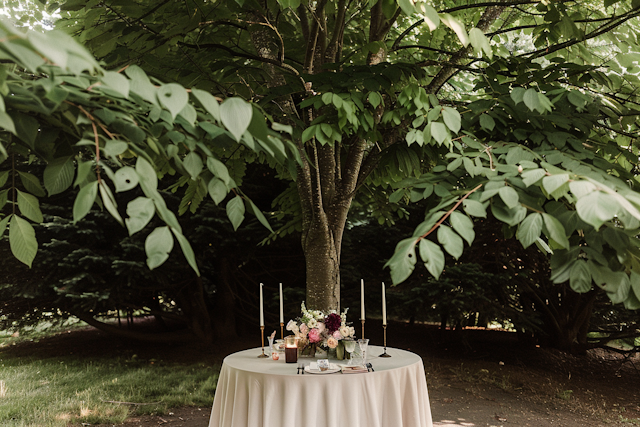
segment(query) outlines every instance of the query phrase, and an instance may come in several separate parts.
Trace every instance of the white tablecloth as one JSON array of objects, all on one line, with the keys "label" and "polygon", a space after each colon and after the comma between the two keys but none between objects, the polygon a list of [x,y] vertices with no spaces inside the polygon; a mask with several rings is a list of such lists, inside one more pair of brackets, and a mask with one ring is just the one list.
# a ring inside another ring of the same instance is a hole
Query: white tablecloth
[{"label": "white tablecloth", "polygon": [[[209,427],[432,427],[432,422],[426,380],[422,359],[414,353],[392,348],[386,348],[390,358],[376,357],[384,351],[381,347],[369,346],[367,361],[373,364],[375,372],[352,374],[313,374],[297,375],[297,363],[286,364],[282,353],[280,360],[274,361],[269,358],[257,358],[262,349],[250,349],[227,356],[224,360],[215,395]],[[310,358],[300,358],[298,362],[312,362]]]}]

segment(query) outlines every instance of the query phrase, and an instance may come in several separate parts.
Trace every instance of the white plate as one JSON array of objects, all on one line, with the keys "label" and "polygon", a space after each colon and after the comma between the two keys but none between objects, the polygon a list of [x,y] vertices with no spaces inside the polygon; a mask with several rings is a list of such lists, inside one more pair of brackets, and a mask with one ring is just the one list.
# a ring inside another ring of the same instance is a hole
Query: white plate
[{"label": "white plate", "polygon": [[317,369],[317,363],[313,363],[309,366],[305,366],[304,370],[305,370],[306,373],[315,374],[330,374],[338,372],[342,371],[341,370],[341,369],[338,365],[334,364],[330,364],[328,369],[324,371]]}]

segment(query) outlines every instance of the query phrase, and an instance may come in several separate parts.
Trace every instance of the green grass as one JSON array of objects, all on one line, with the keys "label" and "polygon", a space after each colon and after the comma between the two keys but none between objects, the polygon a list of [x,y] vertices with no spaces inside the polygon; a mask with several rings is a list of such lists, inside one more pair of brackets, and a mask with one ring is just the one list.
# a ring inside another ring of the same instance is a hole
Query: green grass
[{"label": "green grass", "polygon": [[[0,352],[0,425],[4,427],[65,427],[71,423],[120,423],[130,414],[161,414],[174,407],[185,406],[211,406],[220,367],[211,367],[203,364],[191,365],[167,364],[152,360],[94,358],[90,359],[80,359],[69,357],[52,358],[12,357]],[[117,404],[108,402],[153,403],[148,405]]]}]

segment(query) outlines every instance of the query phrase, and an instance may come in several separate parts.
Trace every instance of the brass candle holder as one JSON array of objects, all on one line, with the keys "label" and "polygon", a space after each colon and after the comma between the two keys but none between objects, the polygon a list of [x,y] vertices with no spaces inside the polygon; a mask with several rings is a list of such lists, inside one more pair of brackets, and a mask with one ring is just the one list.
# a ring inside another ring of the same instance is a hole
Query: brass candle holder
[{"label": "brass candle holder", "polygon": [[365,319],[361,319],[362,329],[362,339],[366,338],[365,337]]},{"label": "brass candle holder", "polygon": [[384,350],[383,354],[379,355],[379,357],[392,357],[386,351],[387,344],[386,341],[386,336],[387,324],[383,325],[384,331]]},{"label": "brass candle holder", "polygon": [[262,325],[261,327],[260,325],[261,332],[262,350],[262,354],[261,354],[256,357],[261,358],[265,358],[269,357],[269,356],[265,354],[264,349],[264,325]]},{"label": "brass candle holder", "polygon": [[284,339],[284,335],[283,333],[284,327],[284,323],[282,322],[280,322],[281,332],[281,339]]}]

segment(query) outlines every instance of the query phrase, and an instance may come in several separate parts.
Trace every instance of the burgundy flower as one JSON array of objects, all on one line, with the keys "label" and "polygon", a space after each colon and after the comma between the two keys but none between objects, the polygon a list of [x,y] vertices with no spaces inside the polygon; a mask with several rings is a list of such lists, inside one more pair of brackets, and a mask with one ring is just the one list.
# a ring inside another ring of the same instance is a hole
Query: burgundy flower
[{"label": "burgundy flower", "polygon": [[340,314],[332,313],[325,317],[325,325],[331,334],[337,330],[338,330],[341,325],[341,318]]}]

